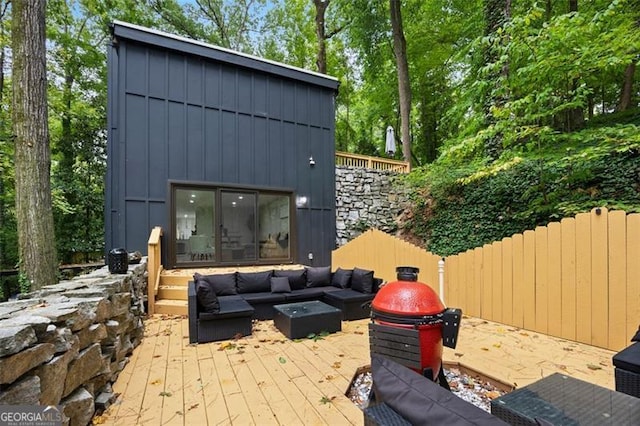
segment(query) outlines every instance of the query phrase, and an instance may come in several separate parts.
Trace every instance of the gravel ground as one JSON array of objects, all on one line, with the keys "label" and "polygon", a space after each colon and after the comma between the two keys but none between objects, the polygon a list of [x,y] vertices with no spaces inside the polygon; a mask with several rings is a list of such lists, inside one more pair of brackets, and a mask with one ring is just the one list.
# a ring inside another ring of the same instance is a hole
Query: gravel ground
[{"label": "gravel ground", "polygon": [[[495,386],[491,383],[461,372],[456,368],[445,369],[445,375],[453,393],[462,399],[473,404],[490,413],[490,401],[506,393]],[[371,371],[366,371],[358,375],[354,378],[353,383],[347,394],[347,395],[359,408],[363,409],[367,406],[372,383]]]}]

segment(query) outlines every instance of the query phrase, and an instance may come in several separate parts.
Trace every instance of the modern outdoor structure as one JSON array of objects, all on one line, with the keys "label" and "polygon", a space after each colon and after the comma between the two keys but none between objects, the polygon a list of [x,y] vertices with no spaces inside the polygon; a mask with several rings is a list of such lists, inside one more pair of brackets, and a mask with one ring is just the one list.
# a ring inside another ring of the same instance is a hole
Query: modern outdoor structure
[{"label": "modern outdoor structure", "polygon": [[105,241],[107,250],[118,247],[146,252],[150,231],[155,225],[163,228],[162,263],[167,267],[291,263],[329,265],[335,244],[335,185],[334,102],[339,82],[331,77],[123,22],[113,22],[108,61],[108,159],[105,210]]}]

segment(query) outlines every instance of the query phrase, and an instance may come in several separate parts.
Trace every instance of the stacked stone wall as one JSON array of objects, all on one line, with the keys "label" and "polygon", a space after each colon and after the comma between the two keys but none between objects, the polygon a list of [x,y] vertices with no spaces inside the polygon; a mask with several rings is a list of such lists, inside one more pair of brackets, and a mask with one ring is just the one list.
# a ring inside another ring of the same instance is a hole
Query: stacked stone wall
[{"label": "stacked stone wall", "polygon": [[408,199],[408,193],[404,186],[395,178],[399,175],[394,172],[344,166],[336,166],[336,243],[339,248],[368,229],[375,228],[388,233],[394,233],[398,227],[396,219],[406,207]]},{"label": "stacked stone wall", "polygon": [[85,425],[90,422],[96,410],[104,410],[115,398],[111,387],[126,364],[135,347],[139,345],[144,334],[143,321],[144,312],[143,297],[147,285],[146,262],[144,258],[141,264],[130,265],[127,274],[111,275],[106,267],[58,284],[44,287],[40,290],[22,297],[18,300],[0,303],[0,405],[61,405],[67,425]]}]

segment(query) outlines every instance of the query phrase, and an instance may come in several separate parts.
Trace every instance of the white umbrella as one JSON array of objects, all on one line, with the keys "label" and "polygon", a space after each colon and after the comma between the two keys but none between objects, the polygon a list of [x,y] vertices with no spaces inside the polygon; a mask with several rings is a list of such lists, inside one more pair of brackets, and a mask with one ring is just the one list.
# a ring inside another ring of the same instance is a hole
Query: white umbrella
[{"label": "white umbrella", "polygon": [[388,155],[392,156],[395,154],[396,148],[395,141],[394,130],[392,126],[388,126],[386,130],[386,142],[385,151]]}]

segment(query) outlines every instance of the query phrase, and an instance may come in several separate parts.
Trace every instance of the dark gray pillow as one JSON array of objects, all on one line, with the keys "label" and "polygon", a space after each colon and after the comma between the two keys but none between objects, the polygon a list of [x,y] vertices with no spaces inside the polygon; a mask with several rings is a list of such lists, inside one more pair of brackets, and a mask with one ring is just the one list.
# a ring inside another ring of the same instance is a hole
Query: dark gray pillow
[{"label": "dark gray pillow", "polygon": [[297,290],[302,289],[306,287],[306,273],[305,269],[301,269],[297,270],[278,270],[274,271],[274,277],[286,277],[289,279],[289,283],[292,290]]},{"label": "dark gray pillow", "polygon": [[454,395],[440,386],[418,373],[377,354],[371,354],[371,369],[376,398],[380,399],[413,425],[491,426],[508,425],[496,417]]},{"label": "dark gray pillow", "polygon": [[271,293],[290,293],[291,291],[289,280],[287,277],[271,277],[270,281],[271,287]]},{"label": "dark gray pillow", "polygon": [[339,268],[334,272],[332,279],[331,285],[341,288],[346,288],[350,287],[350,283],[353,270],[346,270]]},{"label": "dark gray pillow", "polygon": [[199,311],[209,313],[218,313],[220,310],[220,306],[219,302],[212,285],[204,279],[199,279],[195,282],[196,288],[196,296]]},{"label": "dark gray pillow", "polygon": [[307,287],[316,287],[329,286],[331,283],[331,266],[325,267],[308,267],[304,269],[306,269],[307,282]]},{"label": "dark gray pillow", "polygon": [[353,268],[353,273],[351,277],[351,288],[356,291],[363,293],[372,293],[373,289],[373,271],[366,270],[357,268]]},{"label": "dark gray pillow", "polygon": [[271,290],[270,279],[272,275],[272,270],[261,272],[239,272],[237,275],[237,287],[238,293],[249,293],[268,292]]},{"label": "dark gray pillow", "polygon": [[236,289],[236,273],[220,274],[208,275],[204,276],[198,273],[194,273],[194,279],[196,282],[200,279],[204,279],[212,285],[216,295],[218,296],[231,295],[235,295],[238,293]]}]

